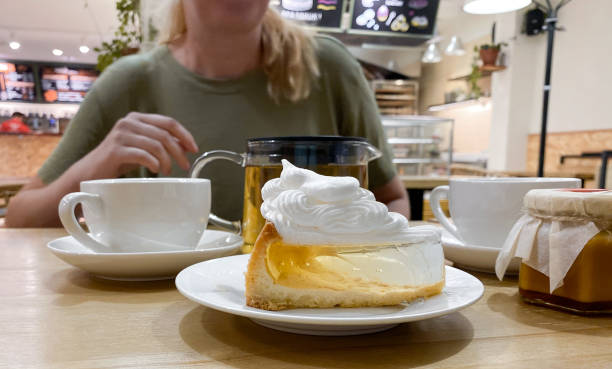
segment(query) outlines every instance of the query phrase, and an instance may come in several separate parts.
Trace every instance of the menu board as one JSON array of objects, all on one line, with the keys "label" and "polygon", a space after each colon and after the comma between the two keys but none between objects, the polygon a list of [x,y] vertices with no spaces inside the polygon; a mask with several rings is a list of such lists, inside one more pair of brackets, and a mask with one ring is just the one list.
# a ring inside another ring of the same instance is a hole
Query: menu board
[{"label": "menu board", "polygon": [[343,0],[276,0],[271,2],[271,6],[277,9],[283,18],[297,21],[312,26],[333,29],[340,29],[343,11]]},{"label": "menu board", "polygon": [[359,33],[379,33],[401,35],[418,35],[429,36],[433,35],[436,16],[439,4],[439,0],[354,0],[353,4],[351,20],[351,31]]},{"label": "menu board", "polygon": [[44,102],[81,102],[88,91],[98,77],[98,72],[93,68],[72,68],[63,66],[59,67],[41,66],[41,82]]},{"label": "menu board", "polygon": [[33,69],[31,65],[4,62],[0,62],[0,101],[35,101],[35,90],[36,92]]}]

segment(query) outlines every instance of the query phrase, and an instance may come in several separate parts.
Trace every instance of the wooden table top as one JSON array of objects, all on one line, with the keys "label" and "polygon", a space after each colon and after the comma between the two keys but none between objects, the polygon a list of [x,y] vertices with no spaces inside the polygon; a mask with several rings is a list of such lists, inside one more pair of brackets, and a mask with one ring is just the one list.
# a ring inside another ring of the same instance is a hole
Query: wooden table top
[{"label": "wooden table top", "polygon": [[441,176],[437,177],[429,176],[399,176],[404,185],[408,189],[432,189],[438,186],[444,185],[448,185],[449,183],[450,176]]},{"label": "wooden table top", "polygon": [[84,272],[64,263],[46,249],[46,242],[66,234],[62,229],[0,229],[0,367],[55,368],[123,368],[146,367],[263,368],[315,367],[338,368],[406,368],[410,367],[443,368],[609,368],[612,363],[612,317],[586,318],[525,304],[519,300],[515,279],[500,282],[489,274],[475,274],[486,286],[485,294],[476,304],[459,312],[425,321],[403,324],[386,332],[352,337],[312,337],[279,332],[259,326],[247,319],[208,309],[188,300],[178,293],[172,280],[152,282],[114,282],[93,278]]}]

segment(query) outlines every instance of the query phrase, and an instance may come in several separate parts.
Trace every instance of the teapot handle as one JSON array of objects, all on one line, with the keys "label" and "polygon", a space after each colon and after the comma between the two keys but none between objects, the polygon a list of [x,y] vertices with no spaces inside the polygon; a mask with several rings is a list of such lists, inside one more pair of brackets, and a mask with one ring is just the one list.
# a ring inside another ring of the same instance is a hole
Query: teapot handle
[{"label": "teapot handle", "polygon": [[[245,155],[230,151],[224,150],[213,150],[205,153],[196,159],[190,171],[190,178],[198,178],[200,172],[204,167],[206,165],[212,161],[219,159],[229,160],[230,161],[241,166],[245,166],[246,157]],[[210,213],[209,218],[209,222],[214,225],[228,230],[234,233],[241,234],[241,224],[240,220],[234,221],[227,220]]]}]

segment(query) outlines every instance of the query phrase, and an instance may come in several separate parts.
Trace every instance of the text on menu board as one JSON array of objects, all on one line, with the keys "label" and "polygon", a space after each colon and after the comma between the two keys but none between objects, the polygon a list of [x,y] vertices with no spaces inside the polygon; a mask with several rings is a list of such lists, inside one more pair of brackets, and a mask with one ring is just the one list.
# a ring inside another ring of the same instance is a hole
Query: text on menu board
[{"label": "text on menu board", "polygon": [[41,67],[41,82],[44,101],[49,102],[81,102],[85,95],[97,78],[98,74],[94,69],[59,67]]},{"label": "text on menu board", "polygon": [[439,2],[439,0],[354,0],[351,24],[351,29],[361,31],[383,32],[399,34],[413,34],[432,35]]},{"label": "text on menu board", "polygon": [[278,10],[283,18],[305,23],[312,26],[328,28],[340,28],[343,10],[343,0],[273,0],[270,5]]},{"label": "text on menu board", "polygon": [[34,75],[32,66],[24,64],[17,64],[5,62],[0,62],[0,101],[34,101],[36,88],[35,87]]}]

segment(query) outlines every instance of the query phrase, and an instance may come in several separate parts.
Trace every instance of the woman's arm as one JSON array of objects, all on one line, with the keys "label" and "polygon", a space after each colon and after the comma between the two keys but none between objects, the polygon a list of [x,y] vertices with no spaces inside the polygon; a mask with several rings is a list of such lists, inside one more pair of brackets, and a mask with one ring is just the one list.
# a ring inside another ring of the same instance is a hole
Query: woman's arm
[{"label": "woman's arm", "polygon": [[406,190],[398,176],[396,175],[387,183],[372,190],[377,201],[385,203],[389,209],[389,211],[397,212],[403,215],[408,219],[410,219],[410,205],[408,196]]},{"label": "woman's arm", "polygon": [[37,176],[29,183],[24,186],[15,197],[10,200],[7,212],[5,222],[6,227],[57,227],[61,226],[58,215],[58,205],[62,197],[67,193],[79,191],[79,185],[78,170],[69,170],[57,180],[46,186],[41,179]]},{"label": "woman's arm", "polygon": [[48,227],[60,225],[57,209],[61,198],[68,193],[79,191],[80,181],[105,178],[115,178],[139,166],[144,166],[154,173],[169,173],[171,169],[171,161],[175,160],[183,169],[188,170],[190,165],[185,153],[186,151],[197,152],[198,148],[191,134],[180,124],[171,118],[153,114],[131,113],[119,120],[100,144],[93,150],[76,162],[57,179],[46,186],[40,177],[36,177],[31,183],[27,185],[10,201],[5,222],[8,227]]}]

